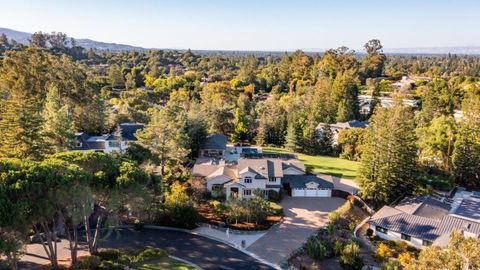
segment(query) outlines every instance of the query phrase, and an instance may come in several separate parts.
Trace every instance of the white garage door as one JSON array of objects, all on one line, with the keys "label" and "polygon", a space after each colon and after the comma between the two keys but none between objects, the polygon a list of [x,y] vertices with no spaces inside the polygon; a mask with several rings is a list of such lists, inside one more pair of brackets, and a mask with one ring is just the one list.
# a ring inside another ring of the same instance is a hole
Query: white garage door
[{"label": "white garage door", "polygon": [[330,190],[312,189],[292,189],[292,197],[329,197],[331,196],[331,192]]}]

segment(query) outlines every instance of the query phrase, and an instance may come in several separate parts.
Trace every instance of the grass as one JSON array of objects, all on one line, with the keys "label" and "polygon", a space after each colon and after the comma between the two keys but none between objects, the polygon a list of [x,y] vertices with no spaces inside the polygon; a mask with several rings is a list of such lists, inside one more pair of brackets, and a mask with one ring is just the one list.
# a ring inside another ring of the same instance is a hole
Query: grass
[{"label": "grass", "polygon": [[135,268],[141,270],[192,270],[197,269],[197,268],[182,262],[173,259],[168,257],[166,257],[159,260],[154,263],[145,264],[140,267]]},{"label": "grass", "polygon": [[[299,160],[303,162],[306,166],[308,171],[319,173],[327,174],[346,179],[355,180],[357,174],[357,170],[359,166],[358,162],[343,159],[334,157],[322,156],[314,156],[303,154],[298,154]],[[283,148],[263,147],[263,153],[290,153],[291,151]]]}]

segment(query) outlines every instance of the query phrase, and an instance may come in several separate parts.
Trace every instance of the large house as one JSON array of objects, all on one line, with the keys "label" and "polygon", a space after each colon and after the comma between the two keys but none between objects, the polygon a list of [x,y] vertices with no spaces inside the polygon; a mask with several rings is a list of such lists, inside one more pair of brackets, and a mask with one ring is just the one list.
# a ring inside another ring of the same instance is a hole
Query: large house
[{"label": "large house", "polygon": [[208,158],[200,158],[194,166],[192,173],[194,177],[204,179],[206,187],[214,196],[219,196],[224,195],[228,198],[234,194],[239,197],[250,198],[256,190],[260,190],[266,195],[270,190],[279,191],[283,187],[291,192],[291,195],[297,197],[330,197],[333,187],[333,183],[313,175],[306,174],[304,164],[300,162],[291,155],[280,155],[255,154],[251,155],[245,155],[236,162],[226,163],[225,160],[219,160]]},{"label": "large house", "polygon": [[[368,125],[368,121],[364,121],[352,120],[351,121],[345,122],[338,122],[334,124],[330,124],[330,128],[333,134],[333,143],[334,145],[338,144],[338,140],[339,134],[341,131],[350,129],[355,128],[366,128]],[[317,132],[322,133],[323,129],[326,124],[324,123],[319,123],[317,126]]]},{"label": "large house", "polygon": [[74,150],[83,151],[90,151],[110,153],[115,151],[122,152],[126,150],[131,142],[136,141],[135,133],[139,130],[144,128],[144,124],[124,123],[119,125],[121,130],[120,131],[121,137],[113,133],[105,134],[98,136],[92,136],[88,134],[84,133],[76,133],[76,144]]},{"label": "large house", "polygon": [[396,240],[403,241],[415,247],[420,248],[434,244],[444,247],[448,244],[450,235],[454,230],[459,231],[466,237],[480,237],[480,192],[469,192],[459,188],[453,197],[431,196],[409,197],[403,200],[395,206],[385,206],[372,216],[368,222],[375,235],[387,240]]}]

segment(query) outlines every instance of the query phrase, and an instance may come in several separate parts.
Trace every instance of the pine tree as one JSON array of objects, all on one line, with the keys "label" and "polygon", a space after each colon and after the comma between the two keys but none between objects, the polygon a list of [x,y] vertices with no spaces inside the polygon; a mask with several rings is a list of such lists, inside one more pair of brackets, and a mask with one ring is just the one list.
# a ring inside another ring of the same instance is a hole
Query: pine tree
[{"label": "pine tree", "polygon": [[233,142],[241,142],[246,140],[248,135],[249,129],[248,131],[247,125],[248,127],[248,122],[246,114],[241,108],[237,108],[235,112],[235,123],[234,130],[231,137]]},{"label": "pine tree", "polygon": [[56,153],[66,151],[74,147],[75,131],[73,119],[71,114],[67,105],[62,105],[62,101],[60,93],[57,86],[52,85],[47,94],[46,101],[43,112],[44,126],[44,132],[45,140],[48,146],[50,153]]},{"label": "pine tree", "polygon": [[285,139],[285,144],[284,146],[288,149],[294,152],[297,152],[302,150],[302,133],[300,125],[299,125],[297,120],[292,117],[290,118],[293,118],[289,121],[287,129],[287,133]]},{"label": "pine tree", "polygon": [[43,130],[42,131],[43,123],[41,113],[41,104],[33,97],[27,94],[24,91],[10,92],[8,97],[0,102],[0,110],[1,114],[0,123],[0,156],[3,157],[39,160],[43,158],[46,153],[46,147],[44,139],[42,136]]},{"label": "pine tree", "polygon": [[361,188],[363,197],[378,205],[385,203],[389,203],[396,199],[399,194],[407,194],[412,191],[414,184],[414,177],[416,166],[416,156],[417,152],[415,135],[413,131],[414,127],[413,116],[410,108],[407,108],[397,101],[397,103],[394,107],[386,109],[377,109],[371,119],[370,124],[365,133],[362,158],[358,178]]},{"label": "pine tree", "polygon": [[323,154],[327,155],[332,154],[333,150],[333,137],[334,135],[332,130],[330,124],[326,123],[322,128],[319,135],[319,150],[321,154]]}]

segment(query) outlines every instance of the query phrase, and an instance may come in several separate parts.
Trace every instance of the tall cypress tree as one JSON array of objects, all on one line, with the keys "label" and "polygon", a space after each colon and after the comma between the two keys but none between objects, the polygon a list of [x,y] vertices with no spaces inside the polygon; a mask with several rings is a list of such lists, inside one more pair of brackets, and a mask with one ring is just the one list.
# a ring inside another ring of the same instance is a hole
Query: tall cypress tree
[{"label": "tall cypress tree", "polygon": [[364,151],[362,157],[358,178],[364,198],[371,200],[374,204],[379,205],[392,202],[401,194],[408,194],[414,187],[414,178],[416,167],[416,151],[413,116],[410,108],[403,106],[398,102],[394,107],[386,109],[377,109],[371,119],[370,124],[366,131],[365,140],[363,147]]}]

